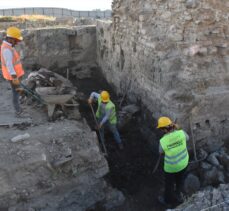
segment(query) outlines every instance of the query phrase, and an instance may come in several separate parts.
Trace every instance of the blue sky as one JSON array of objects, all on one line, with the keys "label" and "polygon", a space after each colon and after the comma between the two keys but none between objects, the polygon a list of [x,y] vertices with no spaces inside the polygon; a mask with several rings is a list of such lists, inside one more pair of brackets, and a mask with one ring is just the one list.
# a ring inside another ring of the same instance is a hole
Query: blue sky
[{"label": "blue sky", "polygon": [[0,9],[11,8],[15,8],[34,7],[58,7],[71,9],[76,10],[87,10],[100,9],[102,10],[111,9],[111,6],[112,0],[0,0]]}]

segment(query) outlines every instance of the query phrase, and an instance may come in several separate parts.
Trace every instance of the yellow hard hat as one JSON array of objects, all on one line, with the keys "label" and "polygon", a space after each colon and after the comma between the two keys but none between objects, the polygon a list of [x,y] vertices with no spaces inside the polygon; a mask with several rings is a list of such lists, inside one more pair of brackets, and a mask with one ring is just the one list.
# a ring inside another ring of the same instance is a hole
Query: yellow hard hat
[{"label": "yellow hard hat", "polygon": [[8,38],[9,37],[14,38],[18,40],[23,40],[23,38],[21,34],[21,30],[16,27],[9,27],[6,32]]},{"label": "yellow hard hat", "polygon": [[108,102],[110,100],[110,96],[108,92],[107,91],[103,91],[102,90],[101,95],[102,102]]},{"label": "yellow hard hat", "polygon": [[158,120],[158,124],[157,128],[161,128],[166,127],[172,124],[172,122],[170,118],[166,117],[160,117]]}]

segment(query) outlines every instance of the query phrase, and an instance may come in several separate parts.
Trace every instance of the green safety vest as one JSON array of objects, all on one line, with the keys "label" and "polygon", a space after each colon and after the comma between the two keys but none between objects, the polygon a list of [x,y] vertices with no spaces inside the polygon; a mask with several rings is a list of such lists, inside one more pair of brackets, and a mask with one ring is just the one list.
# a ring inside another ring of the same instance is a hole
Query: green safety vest
[{"label": "green safety vest", "polygon": [[[108,100],[110,101],[106,104],[105,109],[107,113],[110,110],[112,110],[111,114],[109,118],[109,123],[111,124],[115,124],[117,123],[117,119],[116,114],[115,106],[111,100]],[[98,101],[98,108],[96,112],[96,116],[97,118],[101,118],[102,117],[102,113],[101,111],[102,107],[101,105],[102,101],[101,96],[99,96]]]},{"label": "green safety vest", "polygon": [[174,173],[179,172],[185,168],[186,167],[187,167],[189,161],[189,157],[186,145],[186,136],[183,130],[177,130],[175,131],[165,135],[160,139],[160,143],[163,150],[165,154],[164,161],[164,171],[168,173]]}]

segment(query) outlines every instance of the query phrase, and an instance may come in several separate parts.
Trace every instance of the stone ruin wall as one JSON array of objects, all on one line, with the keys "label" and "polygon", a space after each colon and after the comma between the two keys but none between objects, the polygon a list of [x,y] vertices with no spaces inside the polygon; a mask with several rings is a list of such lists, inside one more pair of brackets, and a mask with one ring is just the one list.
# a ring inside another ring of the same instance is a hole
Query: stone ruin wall
[{"label": "stone ruin wall", "polygon": [[154,117],[157,118],[161,115],[167,115],[175,119],[189,130],[190,116],[195,137],[200,145],[205,143],[206,139],[212,143],[216,140],[228,137],[228,133],[229,123],[228,118],[229,96],[229,25],[229,2],[226,0],[159,0],[155,1],[149,0],[113,0],[113,22],[98,21],[97,26],[97,60],[107,78],[120,93],[128,89],[128,95],[130,99],[142,102],[152,112]]},{"label": "stone ruin wall", "polygon": [[[23,62],[24,67],[28,69],[36,69],[40,67],[44,67],[48,69],[55,70],[69,67],[71,72],[71,68],[82,65],[95,65],[96,59],[96,33],[95,26],[92,25],[88,26],[63,27],[48,28],[26,29],[23,30],[24,41],[18,45],[17,48],[20,52]],[[0,34],[0,38],[4,38],[4,30]]]}]

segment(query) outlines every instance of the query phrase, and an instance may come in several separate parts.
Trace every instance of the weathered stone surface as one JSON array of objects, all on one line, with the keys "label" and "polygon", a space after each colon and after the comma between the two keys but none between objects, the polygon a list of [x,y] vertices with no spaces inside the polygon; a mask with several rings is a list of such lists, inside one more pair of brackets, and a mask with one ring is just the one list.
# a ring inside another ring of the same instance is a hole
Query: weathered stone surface
[{"label": "weathered stone surface", "polygon": [[209,155],[207,159],[207,161],[211,164],[215,166],[218,166],[219,164],[219,162],[217,158],[216,157],[215,153],[213,153]]},{"label": "weathered stone surface", "polygon": [[[229,185],[227,184],[222,184],[224,185],[220,185],[217,189],[215,188],[209,188],[205,190],[203,190],[195,194],[187,200],[181,205],[177,207],[174,211],[184,211],[203,210],[217,210],[221,211],[228,210],[229,192]],[[174,209],[170,209],[171,211]]]},{"label": "weathered stone surface", "polygon": [[130,105],[128,105],[122,108],[122,110],[118,112],[118,126],[119,128],[124,130],[124,129],[129,126],[127,126],[129,122],[130,122],[133,117],[134,114],[140,110],[141,109],[137,106],[133,104]]},{"label": "weathered stone surface", "polygon": [[208,163],[206,162],[202,162],[201,164],[201,168],[206,171],[207,170],[211,169],[213,167]]},{"label": "weathered stone surface", "polygon": [[[100,66],[108,81],[114,85],[119,93],[123,93],[127,84],[132,81],[131,85],[128,92],[128,98],[134,101],[142,102],[153,114],[155,118],[163,115],[167,115],[174,119],[178,118],[178,123],[182,123],[186,130],[189,130],[189,123],[188,116],[192,116],[192,123],[196,141],[198,146],[207,148],[208,146],[204,144],[214,142],[219,144],[219,140],[228,136],[229,123],[228,119],[229,95],[228,87],[229,73],[228,75],[229,63],[229,52],[227,47],[229,43],[228,10],[227,0],[221,0],[217,1],[205,0],[202,2],[194,0],[155,1],[113,0],[113,22],[97,21],[97,59]],[[210,148],[206,150],[214,151],[215,149]],[[215,144],[215,148],[219,146]]]},{"label": "weathered stone surface", "polygon": [[78,70],[75,74],[76,78],[80,79],[84,79],[92,77],[91,76],[91,70],[89,68],[79,71]]},{"label": "weathered stone surface", "polygon": [[186,7],[189,8],[196,8],[199,2],[197,1],[199,0],[186,0]]},{"label": "weathered stone surface", "polygon": [[229,155],[225,154],[224,154],[219,158],[220,160],[220,161],[224,167],[225,167],[228,172],[229,172]]},{"label": "weathered stone surface", "polygon": [[[17,46],[22,58],[24,67],[26,68],[38,70],[41,66],[51,70],[56,70],[59,68],[64,68],[62,74],[66,74],[67,67],[77,64],[83,63],[94,64],[96,59],[96,33],[95,26],[78,26],[72,27],[68,26],[62,27],[49,28],[45,28],[29,29],[23,30],[24,41]],[[3,37],[4,30],[0,32],[0,37]]]}]

